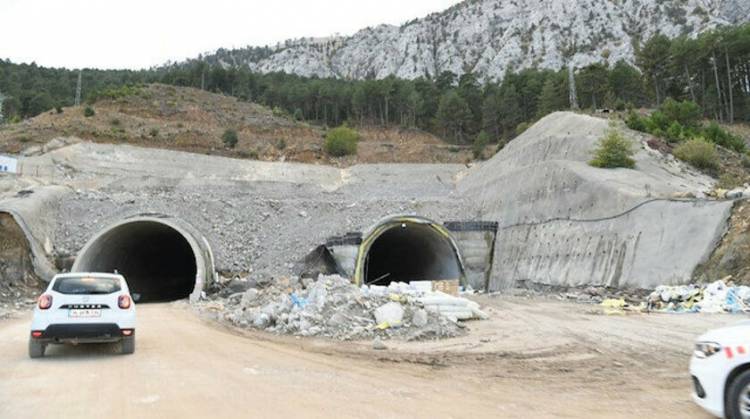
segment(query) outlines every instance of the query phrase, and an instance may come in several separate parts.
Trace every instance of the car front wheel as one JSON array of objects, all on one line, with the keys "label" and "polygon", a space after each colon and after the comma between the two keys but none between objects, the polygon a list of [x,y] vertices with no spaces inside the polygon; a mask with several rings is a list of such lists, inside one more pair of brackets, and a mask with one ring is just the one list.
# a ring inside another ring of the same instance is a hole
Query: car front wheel
[{"label": "car front wheel", "polygon": [[750,370],[748,370],[736,377],[729,387],[726,410],[727,410],[726,414],[729,419],[750,419]]},{"label": "car front wheel", "polygon": [[30,359],[31,358],[40,358],[44,356],[46,345],[43,344],[32,339],[30,339],[28,349]]}]

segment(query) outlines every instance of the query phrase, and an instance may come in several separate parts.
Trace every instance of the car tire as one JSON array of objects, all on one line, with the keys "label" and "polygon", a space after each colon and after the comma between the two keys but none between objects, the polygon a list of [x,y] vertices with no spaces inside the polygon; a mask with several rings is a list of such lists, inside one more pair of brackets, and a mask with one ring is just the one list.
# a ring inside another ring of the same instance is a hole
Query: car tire
[{"label": "car tire", "polygon": [[124,337],[121,342],[121,353],[124,354],[133,354],[135,351],[135,336],[132,336],[128,337]]},{"label": "car tire", "polygon": [[45,353],[46,345],[43,344],[30,338],[28,348],[29,357],[33,359],[39,358],[43,357]]},{"label": "car tire", "polygon": [[[725,414],[728,419],[742,419],[741,408],[741,398],[744,392],[750,398],[750,376],[750,370],[747,370],[736,377],[729,386],[727,396]],[[750,403],[748,403],[748,407],[750,407]]]}]

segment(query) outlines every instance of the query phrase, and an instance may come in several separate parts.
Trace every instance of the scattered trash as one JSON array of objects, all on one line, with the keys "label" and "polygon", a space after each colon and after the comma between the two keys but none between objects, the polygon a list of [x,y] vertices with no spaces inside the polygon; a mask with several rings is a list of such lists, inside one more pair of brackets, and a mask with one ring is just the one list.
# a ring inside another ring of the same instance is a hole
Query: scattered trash
[{"label": "scattered trash", "polygon": [[386,329],[392,327],[401,327],[404,314],[404,310],[401,304],[396,302],[390,302],[381,306],[375,310],[374,314],[377,326],[380,329]]},{"label": "scattered trash", "polygon": [[470,300],[463,298],[457,298],[441,292],[435,292],[423,297],[416,299],[423,304],[426,310],[436,312],[456,320],[481,319],[487,319],[488,317],[485,313],[481,311],[478,304]]},{"label": "scattered trash", "polygon": [[659,286],[649,295],[647,303],[648,309],[657,311],[679,313],[699,312],[706,313],[731,313],[750,312],[750,286],[732,286],[727,284],[731,277],[708,284],[702,285],[695,284],[676,286]]},{"label": "scattered trash", "polygon": [[645,303],[641,303],[640,305],[633,305],[626,302],[624,298],[615,299],[611,298],[609,299],[604,299],[601,304],[604,309],[604,313],[608,315],[619,315],[626,314],[626,312],[640,312],[645,311],[647,307]]},{"label": "scattered trash", "polygon": [[307,300],[303,298],[298,297],[295,293],[291,293],[293,294],[290,294],[290,297],[294,306],[296,307],[303,308],[307,305]]},{"label": "scattered trash", "polygon": [[456,278],[456,280],[451,280],[433,281],[433,287],[432,291],[437,291],[442,292],[449,295],[455,296],[459,296],[459,282]]},{"label": "scattered trash", "polygon": [[746,194],[745,189],[743,188],[736,188],[726,192],[724,196],[725,196],[726,199],[733,199],[731,200],[743,198]]}]

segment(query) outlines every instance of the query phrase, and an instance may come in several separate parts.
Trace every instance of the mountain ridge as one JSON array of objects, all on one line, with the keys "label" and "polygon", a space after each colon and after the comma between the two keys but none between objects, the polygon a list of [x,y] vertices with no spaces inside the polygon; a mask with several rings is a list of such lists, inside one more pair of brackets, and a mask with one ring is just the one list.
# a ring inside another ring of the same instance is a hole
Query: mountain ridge
[{"label": "mountain ridge", "polygon": [[399,26],[383,24],[363,29],[352,35],[288,40],[273,47],[250,47],[238,49],[221,49],[199,58],[210,64],[217,64],[225,67],[244,66],[261,73],[282,72],[310,77],[354,79],[383,78],[391,75],[406,79],[435,76],[446,70],[459,75],[471,71],[484,80],[501,80],[505,73],[531,68],[559,69],[568,65],[578,68],[598,62],[634,61],[634,43],[659,33],[674,37],[685,34],[694,35],[716,27],[750,21],[750,2],[735,0],[468,0],[444,10]]}]

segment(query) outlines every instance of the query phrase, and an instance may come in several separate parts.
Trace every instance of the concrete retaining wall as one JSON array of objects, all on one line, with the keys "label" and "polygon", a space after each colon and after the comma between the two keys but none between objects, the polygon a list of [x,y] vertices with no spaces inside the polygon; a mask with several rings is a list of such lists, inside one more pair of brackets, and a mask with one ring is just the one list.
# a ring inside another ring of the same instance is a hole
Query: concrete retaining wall
[{"label": "concrete retaining wall", "polygon": [[488,290],[495,291],[512,286],[520,280],[551,285],[597,285],[617,287],[653,288],[658,285],[688,283],[696,266],[707,260],[720,239],[731,211],[732,202],[700,202],[652,201],[626,214],[611,219],[578,221],[562,220],[502,227],[497,235],[494,266]]}]

